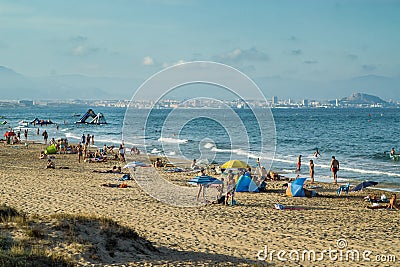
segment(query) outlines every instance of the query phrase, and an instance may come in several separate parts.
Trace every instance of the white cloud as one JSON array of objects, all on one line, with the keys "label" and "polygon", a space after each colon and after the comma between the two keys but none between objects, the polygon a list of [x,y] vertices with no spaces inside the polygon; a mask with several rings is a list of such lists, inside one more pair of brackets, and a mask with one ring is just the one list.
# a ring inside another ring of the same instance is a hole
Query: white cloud
[{"label": "white cloud", "polygon": [[79,45],[75,47],[74,47],[71,52],[72,52],[72,55],[77,56],[85,56],[90,54],[93,53],[97,52],[99,50],[96,48],[91,48],[84,45]]},{"label": "white cloud", "polygon": [[143,58],[142,64],[145,65],[153,65],[154,63],[154,61],[152,57],[148,56],[147,56]]},{"label": "white cloud", "polygon": [[188,62],[182,59],[178,61],[173,63],[164,62],[162,65],[162,68],[166,68],[174,65],[184,64],[182,63]]},{"label": "white cloud", "polygon": [[253,47],[254,48],[247,49],[243,49],[237,48],[226,54],[214,56],[213,58],[218,61],[223,62],[229,63],[234,62],[242,62],[267,61],[269,60],[269,56],[265,53]]}]

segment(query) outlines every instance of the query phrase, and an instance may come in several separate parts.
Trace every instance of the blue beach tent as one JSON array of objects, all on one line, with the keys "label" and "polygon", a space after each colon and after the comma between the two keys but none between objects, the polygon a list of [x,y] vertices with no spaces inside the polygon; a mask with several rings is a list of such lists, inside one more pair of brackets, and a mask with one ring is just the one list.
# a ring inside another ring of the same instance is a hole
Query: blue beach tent
[{"label": "blue beach tent", "polygon": [[259,192],[258,187],[250,177],[245,175],[241,175],[236,184],[236,192]]},{"label": "blue beach tent", "polygon": [[305,193],[303,187],[303,185],[305,181],[307,178],[298,178],[291,183],[289,183],[287,188],[286,193],[287,196],[296,197],[305,197]]}]

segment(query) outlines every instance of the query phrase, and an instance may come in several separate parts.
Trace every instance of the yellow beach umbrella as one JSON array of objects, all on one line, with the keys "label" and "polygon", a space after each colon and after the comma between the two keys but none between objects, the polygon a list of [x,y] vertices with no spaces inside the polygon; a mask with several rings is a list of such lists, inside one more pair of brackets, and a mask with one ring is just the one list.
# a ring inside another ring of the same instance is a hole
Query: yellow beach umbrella
[{"label": "yellow beach umbrella", "polygon": [[240,160],[231,160],[221,165],[220,169],[221,168],[223,169],[236,168],[249,168],[250,166],[246,163]]}]

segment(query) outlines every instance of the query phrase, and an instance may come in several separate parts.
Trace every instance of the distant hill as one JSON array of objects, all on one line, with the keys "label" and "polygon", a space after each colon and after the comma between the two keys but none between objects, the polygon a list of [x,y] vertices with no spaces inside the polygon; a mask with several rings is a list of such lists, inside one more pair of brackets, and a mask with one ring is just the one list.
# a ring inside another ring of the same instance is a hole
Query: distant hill
[{"label": "distant hill", "polygon": [[379,97],[363,93],[354,93],[348,97],[343,98],[339,101],[343,104],[350,104],[357,105],[361,104],[363,105],[382,104],[388,104],[388,102],[384,100]]},{"label": "distant hill", "polygon": [[[45,99],[49,100],[60,99],[107,99],[111,100],[116,99],[130,99],[140,84],[149,77],[144,77],[139,80],[124,78],[96,77],[92,77],[81,75],[58,75],[39,77],[31,77],[21,74],[16,71],[0,65],[0,98],[3,100],[10,100],[29,99],[36,100]],[[267,98],[269,99],[273,96],[277,96],[281,99],[312,99],[323,100],[340,98],[350,94],[355,91],[362,91],[368,94],[377,95],[387,100],[400,100],[400,77],[388,77],[373,75],[368,75],[345,80],[329,82],[300,80],[281,77],[252,77]],[[159,95],[155,92],[148,92],[149,98]],[[184,95],[185,98],[192,97],[191,95]]]},{"label": "distant hill", "polygon": [[40,77],[31,77],[20,74],[9,68],[0,65],[0,98],[3,100],[36,99],[49,99],[47,100],[59,99],[127,99],[131,98],[139,83],[130,79],[103,77],[90,77],[82,75],[59,75]]}]

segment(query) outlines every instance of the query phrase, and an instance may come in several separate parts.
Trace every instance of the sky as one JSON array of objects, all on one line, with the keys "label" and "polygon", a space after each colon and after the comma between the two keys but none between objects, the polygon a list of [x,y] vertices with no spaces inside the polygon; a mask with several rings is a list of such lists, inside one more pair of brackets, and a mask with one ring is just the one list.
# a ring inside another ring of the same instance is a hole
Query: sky
[{"label": "sky", "polygon": [[267,77],[327,83],[367,75],[377,75],[387,77],[400,77],[400,0],[349,0],[345,1],[317,0],[290,1],[190,0],[107,0],[64,1],[44,0],[30,1],[0,0],[0,66],[4,66],[24,75],[36,77],[58,75],[77,74],[94,77],[105,77],[130,78],[143,81],[153,74],[176,63],[197,60],[217,61],[235,67],[254,79]]}]

